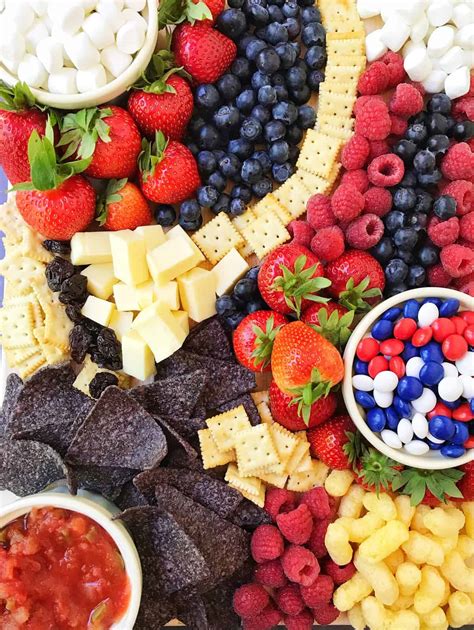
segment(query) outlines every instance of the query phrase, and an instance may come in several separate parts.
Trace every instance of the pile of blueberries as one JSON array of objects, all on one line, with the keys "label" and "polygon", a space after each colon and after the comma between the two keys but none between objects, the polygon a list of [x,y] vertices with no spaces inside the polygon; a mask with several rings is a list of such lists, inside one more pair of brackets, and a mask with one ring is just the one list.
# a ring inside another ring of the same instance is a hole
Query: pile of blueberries
[{"label": "pile of blueberries", "polygon": [[443,221],[456,215],[456,203],[454,198],[448,195],[438,196],[437,187],[442,178],[440,163],[450,144],[451,139],[463,142],[474,135],[474,123],[468,121],[456,122],[451,116],[451,100],[446,94],[440,93],[432,96],[427,105],[427,110],[411,118],[405,136],[392,147],[393,152],[401,158],[405,165],[405,175],[399,185],[391,189],[393,204],[392,210],[383,218],[385,229],[384,236],[371,251],[375,258],[384,266],[387,284],[386,298],[409,289],[427,285],[427,268],[439,262],[439,248],[432,243],[427,234],[427,226],[429,218],[433,214]]},{"label": "pile of blueberries", "polygon": [[[198,229],[202,223],[201,209],[208,206],[216,214],[223,211],[232,216],[241,215],[253,197],[262,198],[273,189],[273,183],[282,184],[293,174],[304,132],[315,124],[316,116],[314,109],[306,103],[324,78],[323,69],[326,63],[325,31],[322,25],[319,11],[311,0],[229,0],[229,8],[223,11],[217,19],[216,27],[238,45],[238,54],[228,72],[221,76],[215,84],[201,84],[195,88],[195,110],[188,129],[187,145],[196,157],[203,184],[197,191],[197,198],[183,202],[180,208],[179,222],[185,230]],[[233,186],[225,192],[228,182]]]},{"label": "pile of blueberries", "polygon": [[232,294],[222,296],[217,298],[216,303],[216,311],[221,320],[228,329],[234,330],[243,319],[249,314],[259,310],[269,310],[261,295],[258,288],[257,277],[258,279],[259,266],[255,266],[250,269],[242,279],[238,281],[234,287]]}]

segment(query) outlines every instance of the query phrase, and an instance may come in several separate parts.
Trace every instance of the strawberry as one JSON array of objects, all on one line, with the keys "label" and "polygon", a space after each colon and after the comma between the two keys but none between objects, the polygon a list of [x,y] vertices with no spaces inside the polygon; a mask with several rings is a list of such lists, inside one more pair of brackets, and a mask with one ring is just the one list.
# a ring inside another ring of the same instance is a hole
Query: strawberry
[{"label": "strawberry", "polygon": [[335,302],[331,301],[325,304],[319,303],[314,303],[305,310],[302,315],[301,320],[314,328],[334,345],[340,348],[344,347],[348,340],[351,334],[351,327],[354,317],[354,311],[350,311],[345,307]]},{"label": "strawberry", "polygon": [[382,491],[388,492],[392,490],[392,483],[394,479],[398,478],[403,467],[396,462],[372,448],[367,448],[359,458],[354,467],[356,475],[355,481],[367,491],[374,491],[378,493]]},{"label": "strawberry", "polygon": [[343,470],[352,468],[353,457],[351,454],[351,434],[354,434],[355,428],[349,415],[339,415],[334,417],[317,427],[308,431],[307,436],[310,443],[310,450],[313,457],[317,458],[332,469]]},{"label": "strawberry", "polygon": [[380,297],[385,286],[385,278],[383,269],[377,260],[367,252],[359,250],[349,250],[326,266],[325,273],[327,277],[332,283],[328,290],[332,296],[339,299],[340,303],[352,310],[370,310],[370,306]]},{"label": "strawberry", "polygon": [[456,499],[464,499],[459,487],[459,482],[463,476],[463,471],[454,468],[443,470],[427,470],[411,468],[406,467],[392,482],[392,489],[394,492],[398,491],[411,497],[411,504],[416,506],[421,503],[434,507],[449,500]]},{"label": "strawberry", "polygon": [[37,131],[40,136],[44,136],[47,120],[47,115],[34,106],[35,100],[31,92],[26,84],[18,82],[15,87],[11,88],[0,81],[0,164],[11,184],[30,181],[31,177],[28,156],[28,141],[33,131]]},{"label": "strawberry", "polygon": [[[213,24],[217,18],[224,9],[225,8],[225,4],[224,0],[204,0],[204,4],[207,6],[211,13],[212,19],[205,20],[205,22]],[[199,5],[201,2],[201,0],[191,0],[195,5]]]},{"label": "strawberry", "polygon": [[122,180],[109,180],[105,193],[100,197],[97,208],[97,216],[99,224],[105,227],[105,229],[114,231],[128,229],[132,230],[139,226],[151,224],[153,218],[151,210],[146,200],[138,187],[134,184],[122,178]]},{"label": "strawberry", "polygon": [[314,427],[328,420],[333,414],[337,405],[337,400],[335,395],[332,391],[326,396],[321,398],[313,403],[310,408],[308,423],[306,424],[304,419],[298,415],[298,410],[296,405],[292,403],[293,398],[279,389],[274,380],[272,380],[269,390],[270,404],[270,408],[274,420],[291,431],[299,431]]},{"label": "strawberry", "polygon": [[270,311],[260,310],[247,315],[237,327],[233,335],[233,345],[235,354],[238,360],[242,365],[255,372],[265,372],[270,371],[270,364],[274,340],[278,331],[287,321],[285,317],[279,313]]},{"label": "strawberry", "polygon": [[175,204],[192,197],[201,183],[196,162],[190,150],[182,144],[173,140],[167,141],[161,131],[155,134],[155,141],[151,142],[144,139],[142,144],[143,150],[139,159],[140,174],[139,172],[140,186],[144,195],[148,199],[157,203],[170,204]]},{"label": "strawberry", "polygon": [[237,55],[237,48],[234,42],[208,24],[197,21],[194,25],[187,23],[181,24],[174,30],[172,40],[172,49],[175,55],[177,65],[182,66],[193,78],[196,83],[214,83],[230,66]]},{"label": "strawberry", "polygon": [[280,246],[267,256],[261,266],[258,276],[258,283],[260,292],[264,300],[272,309],[284,314],[296,313],[299,318],[301,311],[309,307],[312,301],[324,303],[329,300],[318,295],[318,291],[329,286],[329,282],[323,275],[324,271],[319,259],[309,250],[299,243],[293,242],[292,243]]},{"label": "strawberry", "polygon": [[61,137],[57,147],[66,147],[63,160],[74,155],[81,159],[93,158],[85,172],[88,176],[101,179],[124,178],[132,177],[135,173],[137,168],[137,161],[141,147],[141,138],[140,133],[131,115],[123,108],[112,105],[82,110],[74,113],[67,114],[60,123]]},{"label": "strawberry", "polygon": [[463,501],[474,501],[474,460],[461,466],[460,469],[464,474],[464,475],[457,485],[463,496]]},{"label": "strawberry", "polygon": [[342,380],[344,373],[344,365],[341,356],[336,348],[310,326],[302,322],[297,321],[283,326],[277,335],[274,343],[271,363],[273,376],[277,386],[285,393],[293,397],[298,407],[298,412],[308,424],[312,404],[323,396],[327,396],[331,388],[338,384]]}]

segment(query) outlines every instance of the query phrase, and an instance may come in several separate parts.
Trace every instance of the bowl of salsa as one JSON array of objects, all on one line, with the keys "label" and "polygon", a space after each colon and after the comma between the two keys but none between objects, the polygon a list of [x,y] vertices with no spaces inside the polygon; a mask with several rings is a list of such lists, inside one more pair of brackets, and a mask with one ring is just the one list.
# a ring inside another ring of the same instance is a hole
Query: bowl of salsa
[{"label": "bowl of salsa", "polygon": [[142,585],[141,565],[133,540],[122,523],[113,520],[113,512],[87,498],[48,492],[18,500],[0,511],[0,629],[5,630],[43,630],[60,628],[64,630],[132,630],[139,610]]}]

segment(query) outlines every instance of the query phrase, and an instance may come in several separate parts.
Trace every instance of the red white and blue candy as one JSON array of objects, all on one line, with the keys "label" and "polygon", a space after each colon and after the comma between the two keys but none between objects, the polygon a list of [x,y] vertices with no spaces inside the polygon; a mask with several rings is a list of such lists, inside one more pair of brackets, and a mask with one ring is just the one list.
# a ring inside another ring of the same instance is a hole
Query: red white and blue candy
[{"label": "red white and blue candy", "polygon": [[439,451],[445,457],[456,458],[462,456],[467,449],[474,448],[474,311],[462,310],[458,299],[428,298],[422,301],[411,299],[400,306],[388,309],[372,327],[370,335],[361,340],[357,347],[352,381],[356,402],[365,409],[367,425],[389,446],[395,449],[402,449],[411,455],[423,455],[431,451]]}]

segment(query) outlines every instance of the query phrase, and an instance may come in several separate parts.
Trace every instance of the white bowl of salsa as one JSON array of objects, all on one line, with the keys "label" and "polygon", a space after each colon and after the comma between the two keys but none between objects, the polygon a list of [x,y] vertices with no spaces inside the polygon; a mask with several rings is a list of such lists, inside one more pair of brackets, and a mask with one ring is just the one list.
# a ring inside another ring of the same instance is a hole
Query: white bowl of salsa
[{"label": "white bowl of salsa", "polygon": [[0,627],[4,630],[12,630],[22,627],[28,622],[28,629],[41,630],[47,627],[60,627],[65,630],[132,630],[141,604],[142,574],[140,560],[132,538],[122,523],[113,519],[116,511],[83,496],[72,496],[55,492],[46,492],[18,500],[0,510]]}]

